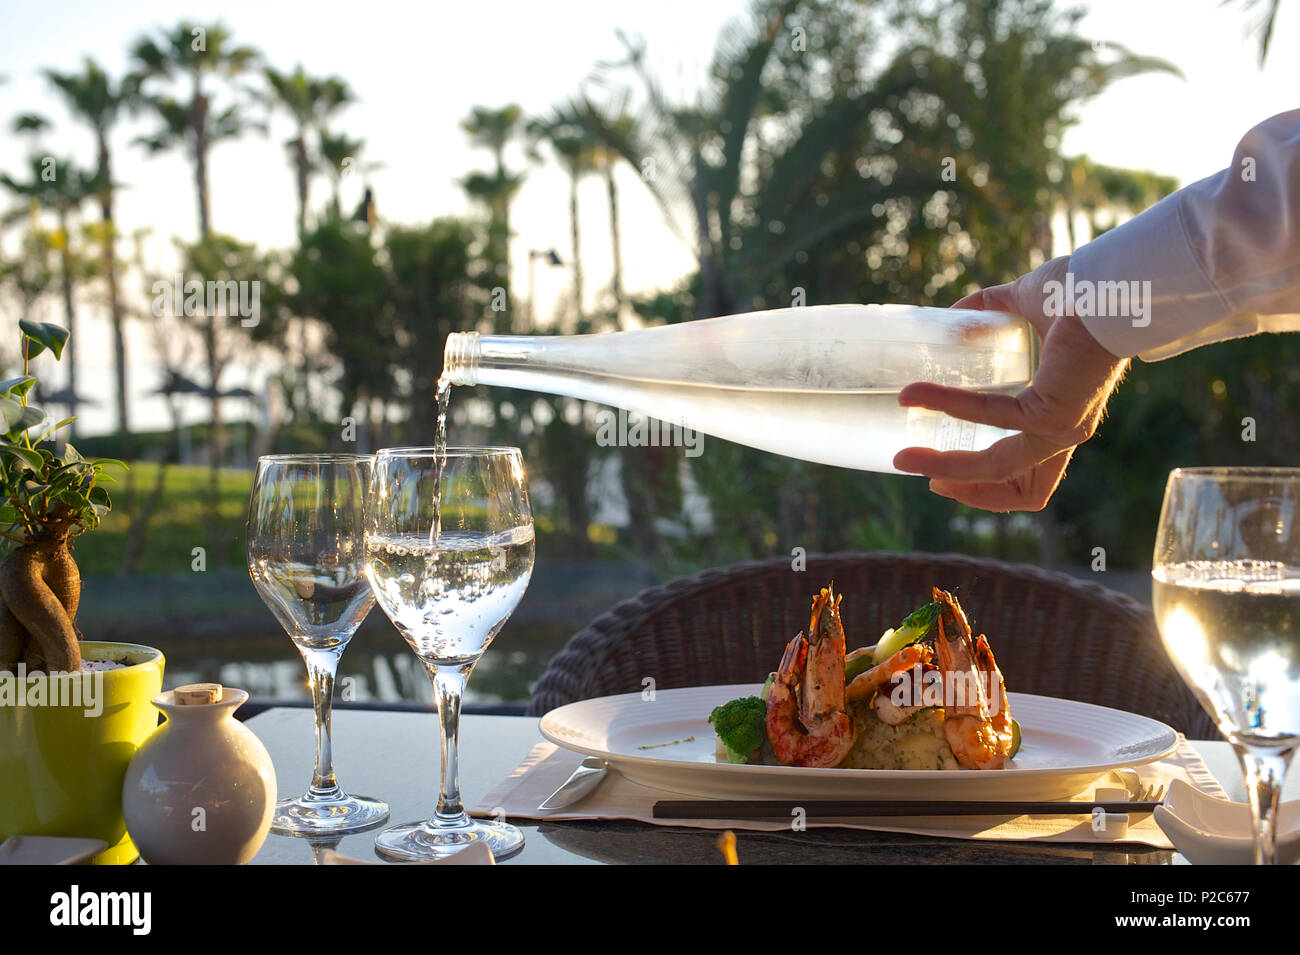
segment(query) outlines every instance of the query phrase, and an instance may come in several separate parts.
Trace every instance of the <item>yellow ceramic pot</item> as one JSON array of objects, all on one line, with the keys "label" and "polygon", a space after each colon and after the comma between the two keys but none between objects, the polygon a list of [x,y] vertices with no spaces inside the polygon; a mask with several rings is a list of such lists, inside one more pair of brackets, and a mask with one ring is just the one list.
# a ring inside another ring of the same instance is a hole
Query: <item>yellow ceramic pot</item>
[{"label": "yellow ceramic pot", "polygon": [[150,700],[161,690],[164,656],[159,650],[137,644],[86,641],[81,644],[82,659],[97,661],[126,661],[129,666],[101,672],[66,675],[0,675],[0,842],[13,835],[59,835],[102,839],[111,847],[93,860],[96,864],[128,864],[139,856],[127,833],[121,806],[122,783],[131,758],[158,726],[158,712]]}]

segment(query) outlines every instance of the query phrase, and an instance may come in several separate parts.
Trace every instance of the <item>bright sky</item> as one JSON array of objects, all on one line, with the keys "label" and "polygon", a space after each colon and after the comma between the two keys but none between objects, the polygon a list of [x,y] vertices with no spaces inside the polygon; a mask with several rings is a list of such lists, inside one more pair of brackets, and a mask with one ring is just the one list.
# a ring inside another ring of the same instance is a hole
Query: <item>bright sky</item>
[{"label": "bright sky", "polygon": [[[575,91],[597,61],[620,56],[615,29],[643,36],[661,75],[679,75],[683,86],[704,73],[722,23],[743,9],[739,0],[661,0],[653,5],[566,0],[542,4],[488,0],[454,4],[395,2],[289,4],[224,0],[220,15],[239,41],[258,47],[270,63],[286,71],[299,62],[313,75],[344,76],[359,100],[336,120],[333,128],[366,141],[363,159],[383,166],[368,174],[383,218],[411,223],[470,211],[457,179],[491,164],[487,152],[472,149],[458,126],[472,106],[517,102],[530,114],[542,113]],[[1084,35],[1171,60],[1187,78],[1154,75],[1125,80],[1088,106],[1066,140],[1066,149],[1112,165],[1153,169],[1189,182],[1225,166],[1240,135],[1258,120],[1298,104],[1293,94],[1300,89],[1300,17],[1294,4],[1283,3],[1268,64],[1258,69],[1256,40],[1240,7],[1213,0],[1095,0],[1082,26]],[[6,5],[0,89],[0,169],[17,174],[29,147],[8,135],[9,120],[19,112],[39,111],[56,121],[47,148],[93,164],[91,137],[67,116],[39,69],[75,70],[88,53],[117,77],[127,68],[127,46],[144,31],[188,18],[205,23],[213,16],[210,5],[120,0],[112,4],[77,2]],[[215,147],[209,174],[214,228],[266,248],[292,244],[296,201],[292,175],[282,143],[291,135],[288,121],[275,119],[269,137],[251,136]],[[124,124],[114,136],[116,178],[127,185],[116,203],[122,232],[149,227],[153,260],[161,266],[173,236],[195,239],[197,218],[190,166],[177,152],[149,158],[129,141],[149,128],[144,120]],[[620,178],[626,286],[634,291],[669,285],[692,267],[691,255],[668,231],[634,173],[625,167]],[[513,210],[515,287],[526,289],[528,250],[555,247],[568,260],[568,181],[560,169],[533,165]],[[111,428],[111,349],[104,308],[92,304],[80,310],[79,390],[102,398],[100,406],[81,410],[84,432]],[[591,178],[580,193],[583,257],[589,295],[609,280],[611,261],[603,183]],[[162,379],[146,335],[136,327],[129,342],[134,425],[144,428],[166,425],[162,402],[146,396]],[[543,314],[569,280],[568,271],[537,265],[537,288]],[[260,389],[270,362],[230,370],[221,384]],[[344,191],[345,210],[355,206],[362,187],[358,177]],[[61,307],[52,301],[42,319],[62,322]],[[313,199],[323,202],[329,187],[320,179]],[[514,167],[526,165],[522,152],[514,153]]]}]

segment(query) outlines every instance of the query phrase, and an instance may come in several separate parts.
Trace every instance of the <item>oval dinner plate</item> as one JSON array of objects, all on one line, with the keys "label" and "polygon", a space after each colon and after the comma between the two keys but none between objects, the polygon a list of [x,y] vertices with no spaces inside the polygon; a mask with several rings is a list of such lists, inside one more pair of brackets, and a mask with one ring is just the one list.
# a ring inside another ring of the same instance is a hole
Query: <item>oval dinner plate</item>
[{"label": "oval dinner plate", "polygon": [[1077,795],[1110,770],[1153,762],[1170,755],[1178,745],[1178,733],[1161,722],[1135,714],[1081,702],[1025,694],[1009,693],[1011,712],[1022,726],[1022,748],[1003,770],[914,771],[810,768],[717,763],[714,736],[707,718],[713,708],[729,700],[760,693],[760,684],[661,689],[648,700],[639,692],[579,701],[551,710],[540,720],[540,731],[552,743],[583,754],[602,757],[629,780],[663,791],[708,798],[798,799],[802,798],[855,799],[1051,800]]}]

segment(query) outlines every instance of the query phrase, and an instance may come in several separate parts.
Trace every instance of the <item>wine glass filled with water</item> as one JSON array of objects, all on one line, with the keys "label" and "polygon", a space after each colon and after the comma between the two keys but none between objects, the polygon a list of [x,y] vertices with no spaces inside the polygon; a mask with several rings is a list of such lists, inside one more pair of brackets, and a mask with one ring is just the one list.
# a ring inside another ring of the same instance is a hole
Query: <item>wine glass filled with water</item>
[{"label": "wine glass filled with water", "polygon": [[263,456],[258,461],[247,524],[247,563],[255,588],[297,647],[306,664],[315,715],[316,761],[311,785],[303,795],[278,802],[272,830],[290,835],[337,834],[361,830],[383,822],[390,812],[386,803],[369,797],[349,795],[339,788],[332,765],[331,728],[332,697],[338,661],[352,636],[373,605],[375,599],[364,573],[364,510],[371,488],[373,459],[354,455],[305,454]]},{"label": "wine glass filled with water", "polygon": [[1243,767],[1256,829],[1256,863],[1271,864],[1276,861],[1276,816],[1283,780],[1300,735],[1300,469],[1266,468],[1192,468],[1172,471],[1167,485],[1153,561],[1153,603],[1161,637],[1178,670],[1236,750]]},{"label": "wine glass filled with water", "polygon": [[442,778],[436,811],[429,820],[389,828],[375,840],[378,854],[398,861],[422,861],[447,856],[476,841],[484,841],[498,858],[520,850],[524,835],[514,826],[471,819],[463,809],[458,786],[458,723],[461,698],[472,669],[519,602],[529,582],[534,562],[533,524],[520,451],[514,448],[450,448],[439,455],[433,448],[385,449],[376,454],[376,493],[367,517],[366,569],[378,602],[431,675],[441,726]]}]

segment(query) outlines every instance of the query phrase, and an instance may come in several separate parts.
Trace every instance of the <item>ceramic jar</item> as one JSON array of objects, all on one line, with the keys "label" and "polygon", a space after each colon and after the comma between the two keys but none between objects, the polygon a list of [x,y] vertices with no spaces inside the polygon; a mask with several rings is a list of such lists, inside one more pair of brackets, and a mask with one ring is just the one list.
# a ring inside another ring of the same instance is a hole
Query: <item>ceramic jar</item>
[{"label": "ceramic jar", "polygon": [[142,746],[129,765],[123,786],[122,803],[127,829],[145,861],[151,864],[245,864],[256,854],[270,829],[276,801],[276,779],[269,753],[252,731],[232,717],[236,709],[249,698],[247,691],[223,687],[216,702],[181,704],[172,690],[153,696],[153,703],[168,719]]}]

